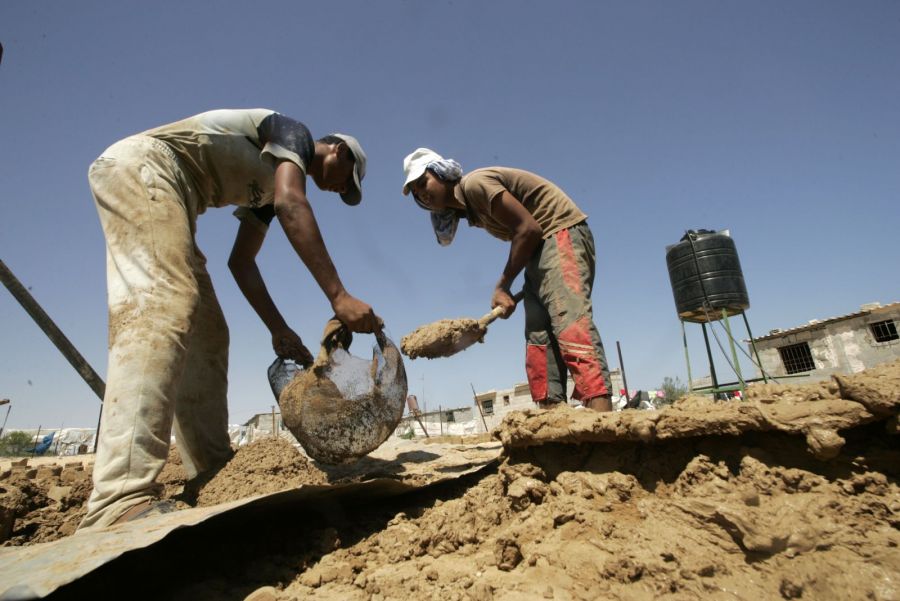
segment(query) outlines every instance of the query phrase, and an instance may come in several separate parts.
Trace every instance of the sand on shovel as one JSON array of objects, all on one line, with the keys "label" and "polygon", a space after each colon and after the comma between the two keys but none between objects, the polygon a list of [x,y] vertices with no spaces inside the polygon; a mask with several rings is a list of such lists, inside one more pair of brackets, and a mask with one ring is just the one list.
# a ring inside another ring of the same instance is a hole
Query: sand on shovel
[{"label": "sand on shovel", "polygon": [[488,328],[479,320],[468,318],[446,319],[422,326],[401,339],[401,351],[412,360],[418,357],[433,358],[448,357],[466,348],[477,341],[481,341]]}]

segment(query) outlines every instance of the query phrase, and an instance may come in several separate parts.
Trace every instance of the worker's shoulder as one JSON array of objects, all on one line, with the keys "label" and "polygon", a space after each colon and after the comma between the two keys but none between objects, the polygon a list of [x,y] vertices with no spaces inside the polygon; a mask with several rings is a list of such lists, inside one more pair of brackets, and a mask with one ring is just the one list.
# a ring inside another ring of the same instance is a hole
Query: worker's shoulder
[{"label": "worker's shoulder", "polygon": [[475,169],[468,173],[467,177],[476,179],[481,178],[533,178],[544,179],[532,172],[518,168],[503,166],[488,166]]},{"label": "worker's shoulder", "polygon": [[532,185],[537,185],[549,181],[544,178],[532,172],[523,169],[500,166],[490,166],[476,169],[468,173],[463,179],[463,186],[480,186],[487,185],[493,182],[499,183],[509,188],[519,184]]}]

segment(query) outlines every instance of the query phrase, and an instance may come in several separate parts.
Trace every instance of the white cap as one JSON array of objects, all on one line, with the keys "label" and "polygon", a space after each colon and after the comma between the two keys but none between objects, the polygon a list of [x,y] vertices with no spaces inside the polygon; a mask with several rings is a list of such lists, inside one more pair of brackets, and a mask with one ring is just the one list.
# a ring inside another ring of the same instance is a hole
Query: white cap
[{"label": "white cap", "polygon": [[360,203],[362,198],[361,181],[364,177],[366,172],[366,164],[367,158],[359,143],[355,137],[349,135],[338,133],[332,133],[332,135],[344,141],[353,155],[355,160],[353,172],[353,178],[355,189],[349,190],[341,195],[342,200],[349,205],[356,205]]},{"label": "white cap", "polygon": [[403,165],[405,180],[402,191],[403,195],[407,195],[409,191],[409,184],[423,175],[426,169],[427,165],[434,161],[444,160],[442,156],[431,150],[426,148],[419,148],[414,151],[404,158]]}]

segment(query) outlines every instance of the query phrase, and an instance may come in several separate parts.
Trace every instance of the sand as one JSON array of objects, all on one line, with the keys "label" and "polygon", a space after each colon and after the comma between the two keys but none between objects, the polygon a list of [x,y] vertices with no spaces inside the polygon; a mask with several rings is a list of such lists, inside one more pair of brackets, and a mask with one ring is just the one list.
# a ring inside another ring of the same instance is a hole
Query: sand
[{"label": "sand", "polygon": [[[263,599],[386,600],[651,599],[837,599],[886,601],[900,598],[900,451],[897,416],[900,405],[900,360],[862,373],[811,386],[755,386],[744,401],[717,402],[691,397],[663,411],[628,411],[604,415],[569,408],[511,413],[494,433],[505,449],[499,466],[435,490],[379,504],[346,515],[320,516],[301,535],[279,542],[276,529],[245,561],[254,567],[211,575],[192,574],[190,594],[215,598],[214,592],[226,590]],[[283,441],[264,439],[238,450],[233,460],[198,492],[197,503],[214,503],[304,483],[335,482],[343,477],[311,462]],[[51,500],[42,486],[67,472],[54,476],[0,474],[0,504],[21,513],[6,544],[28,544],[68,534],[80,507]],[[172,460],[163,475],[164,496],[180,488],[177,464]],[[353,478],[365,479],[364,469]]]},{"label": "sand", "polygon": [[468,318],[446,319],[422,326],[405,336],[401,340],[401,352],[412,360],[419,357],[432,358],[449,357],[482,338],[486,332],[486,328],[480,324],[479,320]]},{"label": "sand", "polygon": [[[278,599],[635,599],[900,599],[900,457],[896,437],[900,361],[865,374],[843,378],[841,384],[781,387],[756,391],[748,402],[718,403],[694,398],[663,412],[626,412],[608,417],[569,408],[511,414],[496,433],[508,450],[501,468],[455,499],[397,515],[384,529],[351,546],[328,553],[285,587]],[[853,389],[858,400],[836,398]]]}]

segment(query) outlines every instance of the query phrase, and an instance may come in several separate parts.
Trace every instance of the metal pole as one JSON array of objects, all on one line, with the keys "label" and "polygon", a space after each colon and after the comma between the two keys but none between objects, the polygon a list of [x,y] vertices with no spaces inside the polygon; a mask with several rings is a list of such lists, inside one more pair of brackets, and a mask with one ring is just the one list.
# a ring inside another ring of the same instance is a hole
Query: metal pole
[{"label": "metal pole", "polygon": [[105,383],[93,369],[16,277],[8,268],[2,260],[0,260],[0,280],[21,305],[81,376],[98,397],[102,404],[105,390]]},{"label": "metal pole", "polygon": [[102,415],[102,410],[103,404],[101,401],[101,409],[98,415],[98,419],[97,428],[95,432],[95,437],[93,448],[93,452],[96,456],[98,446],[100,430]]},{"label": "metal pole", "polygon": [[442,437],[443,433],[443,426],[442,413],[442,409],[441,405],[439,405],[438,416],[439,414],[439,420],[440,434]]},{"label": "metal pole", "polygon": [[[426,438],[430,437],[424,424],[420,418],[421,413],[419,409],[417,400],[415,395],[407,395],[407,406],[411,415],[414,417],[421,427]],[[414,434],[414,427],[413,432]]]},{"label": "metal pole", "polygon": [[426,427],[422,421],[420,416],[422,412],[416,411],[413,415],[423,430],[423,432],[426,438],[430,438],[430,436],[428,432]]},{"label": "metal pole", "polygon": [[691,367],[689,358],[688,347],[686,337],[686,332],[684,324],[684,320],[679,319],[681,326],[683,338],[683,342],[686,361],[687,369],[688,385],[689,393],[693,393]]},{"label": "metal pole", "polygon": [[701,322],[701,325],[705,343],[710,369],[711,378],[713,387],[714,398],[718,398],[718,382],[712,356],[705,322]]},{"label": "metal pole", "polygon": [[489,431],[486,422],[481,406],[477,398],[477,394],[472,383],[470,383],[470,387],[472,388],[473,396],[474,401],[477,408],[481,417],[484,427],[486,433]]},{"label": "metal pole", "polygon": [[6,425],[11,408],[11,404],[9,399],[4,399],[3,402],[0,402],[0,405],[4,404],[8,404],[6,415],[2,426],[0,426],[0,438],[1,438]]},{"label": "metal pole", "polygon": [[40,440],[41,425],[39,425],[39,426],[33,447],[32,452],[32,458],[34,458],[36,452],[36,448],[39,440]]},{"label": "metal pole", "polygon": [[423,373],[421,377],[422,383],[422,412],[427,415],[427,404],[425,394],[425,376]]},{"label": "metal pole", "polygon": [[275,406],[273,405],[271,406],[272,412],[272,434],[273,438],[277,437],[276,424],[275,410]]},{"label": "metal pole", "polygon": [[619,341],[616,341],[617,351],[623,380],[623,384],[625,391],[626,403],[630,400],[630,396],[629,389],[627,385],[627,381],[622,355],[620,343]]},{"label": "metal pole", "polygon": [[722,311],[725,329],[729,339],[729,344],[734,364],[734,369],[740,383],[742,395],[746,392],[746,385],[742,376],[733,338],[728,317],[727,310],[723,308]]},{"label": "metal pole", "polygon": [[750,338],[751,345],[757,361],[764,383],[767,383],[767,376],[757,349],[745,312],[742,311],[741,314],[743,318],[748,334]]}]

